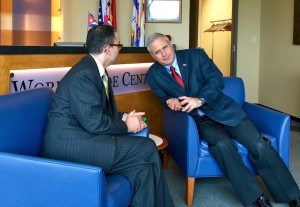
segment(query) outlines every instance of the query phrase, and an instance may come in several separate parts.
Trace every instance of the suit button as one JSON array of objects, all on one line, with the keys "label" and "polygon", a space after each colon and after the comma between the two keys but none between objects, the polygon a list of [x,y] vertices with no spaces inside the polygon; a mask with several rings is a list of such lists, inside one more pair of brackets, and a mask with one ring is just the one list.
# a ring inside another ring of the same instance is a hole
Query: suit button
[{"label": "suit button", "polygon": [[112,137],[113,141],[115,138],[113,135]]}]

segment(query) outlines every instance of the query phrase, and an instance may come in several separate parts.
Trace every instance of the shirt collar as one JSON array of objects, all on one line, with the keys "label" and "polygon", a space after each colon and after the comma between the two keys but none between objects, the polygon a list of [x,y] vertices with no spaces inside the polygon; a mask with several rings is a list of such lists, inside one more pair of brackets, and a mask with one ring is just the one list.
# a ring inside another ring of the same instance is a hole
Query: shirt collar
[{"label": "shirt collar", "polygon": [[170,67],[173,66],[174,67],[176,72],[181,75],[178,64],[176,56],[175,57],[175,58],[172,64],[173,65],[165,66],[164,66],[166,70],[170,75],[171,73]]},{"label": "shirt collar", "polygon": [[101,77],[105,74],[105,70],[103,66],[94,55],[90,54],[92,56],[96,63],[100,74],[100,78]]}]

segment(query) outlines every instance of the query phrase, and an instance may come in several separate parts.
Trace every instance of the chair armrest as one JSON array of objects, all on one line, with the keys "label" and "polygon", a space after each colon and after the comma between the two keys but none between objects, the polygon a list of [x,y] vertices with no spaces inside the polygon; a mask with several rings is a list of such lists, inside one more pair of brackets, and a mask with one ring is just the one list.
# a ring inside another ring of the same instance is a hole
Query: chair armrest
[{"label": "chair armrest", "polygon": [[1,203],[5,203],[6,206],[61,206],[62,204],[65,206],[89,206],[106,207],[106,192],[104,172],[101,168],[87,165],[35,157],[6,153],[0,153],[0,197]]},{"label": "chair armrest", "polygon": [[192,117],[186,113],[182,112],[176,112],[169,109],[163,108],[163,136],[167,139],[168,143],[168,151],[174,160],[180,167],[186,175],[188,175],[196,170],[196,165],[188,165],[188,163],[196,163],[199,158],[199,146],[200,144],[198,132],[196,125]]},{"label": "chair armrest", "polygon": [[278,151],[279,154],[282,158],[287,166],[289,166],[290,139],[290,116],[286,114],[258,105],[245,102],[242,107],[247,114],[250,119],[261,133],[276,137],[277,141]]},{"label": "chair armrest", "polygon": [[149,127],[147,127],[141,131],[137,133],[131,133],[128,135],[132,136],[136,136],[149,137]]}]

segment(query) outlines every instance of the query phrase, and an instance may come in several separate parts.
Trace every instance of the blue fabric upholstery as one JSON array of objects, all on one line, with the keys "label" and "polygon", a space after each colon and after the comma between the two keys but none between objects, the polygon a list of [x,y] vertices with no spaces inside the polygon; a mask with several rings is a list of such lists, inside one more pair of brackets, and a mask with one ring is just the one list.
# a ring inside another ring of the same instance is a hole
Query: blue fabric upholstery
[{"label": "blue fabric upholstery", "polygon": [[[132,196],[132,190],[129,181],[124,177],[119,175],[105,176],[103,170],[99,167],[49,159],[39,157],[43,135],[45,130],[46,118],[51,102],[53,94],[52,90],[48,88],[40,88],[27,91],[4,95],[0,96],[0,184],[0,196],[1,206],[20,207],[18,206],[27,207],[41,206],[48,207],[58,206],[109,207],[129,207]],[[149,137],[148,127],[137,135]]]},{"label": "blue fabric upholstery", "polygon": [[[107,193],[107,201],[108,205],[106,206],[124,207],[122,206],[126,207],[129,206],[131,201],[132,195],[130,192],[132,191],[131,185],[125,177],[116,175],[111,175],[106,177]],[[116,198],[124,198],[122,199],[114,199]],[[128,196],[123,196],[126,195]]]},{"label": "blue fabric upholstery", "polygon": [[[223,176],[223,174],[215,160],[211,155],[208,149],[207,143],[199,136],[197,128],[193,118],[185,113],[164,109],[163,114],[163,133],[168,141],[168,151],[171,156],[187,178],[216,177]],[[224,77],[225,88],[224,88],[223,92],[234,99],[243,108],[258,130],[262,133],[263,137],[271,141],[271,143],[277,151],[287,166],[289,166],[289,154],[290,132],[290,116],[258,105],[245,102],[245,91],[243,81],[241,78],[231,77]],[[238,142],[238,150],[245,164],[252,172],[256,174],[256,172],[249,159],[247,150]],[[187,192],[187,194],[192,193],[193,195],[193,192]]]}]

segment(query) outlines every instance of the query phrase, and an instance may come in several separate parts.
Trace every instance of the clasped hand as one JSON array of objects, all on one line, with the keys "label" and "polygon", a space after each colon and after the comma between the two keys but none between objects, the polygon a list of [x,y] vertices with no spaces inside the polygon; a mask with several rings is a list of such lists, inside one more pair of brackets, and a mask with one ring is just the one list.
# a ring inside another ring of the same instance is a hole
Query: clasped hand
[{"label": "clasped hand", "polygon": [[146,124],[143,120],[142,122],[142,116],[146,114],[143,112],[135,112],[135,110],[132,110],[125,118],[125,122],[127,126],[128,130],[128,132],[136,133],[141,131],[148,126]]},{"label": "clasped hand", "polygon": [[182,110],[180,111],[186,112],[188,113],[192,111],[193,109],[198,108],[202,106],[202,104],[199,100],[199,98],[190,97],[184,96],[180,96],[182,97],[168,99],[166,102],[168,106],[171,110],[178,111]]}]

